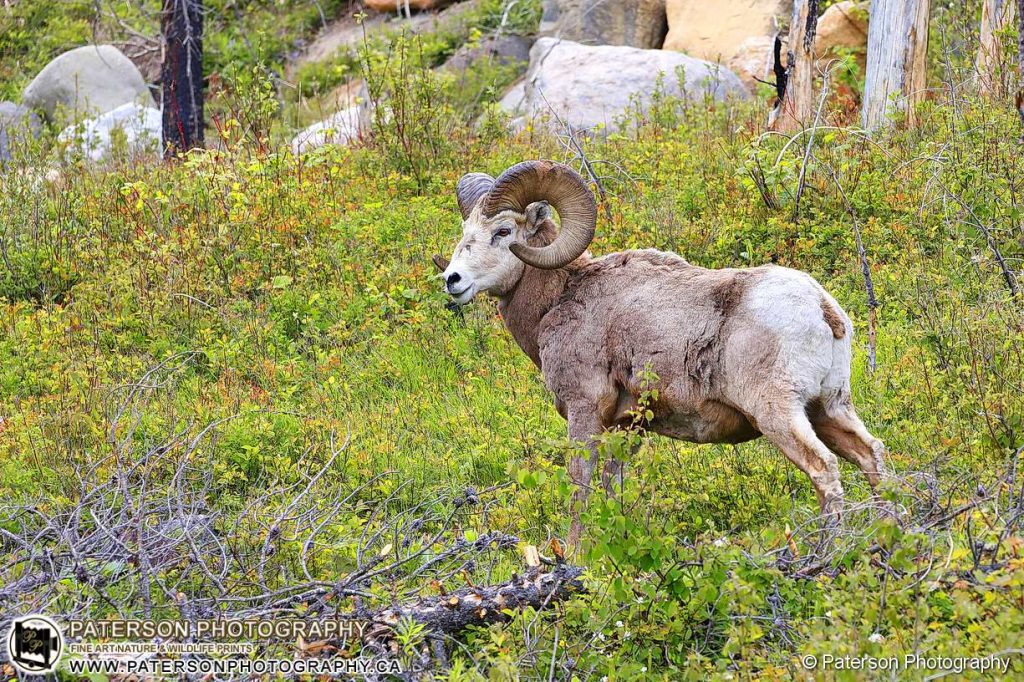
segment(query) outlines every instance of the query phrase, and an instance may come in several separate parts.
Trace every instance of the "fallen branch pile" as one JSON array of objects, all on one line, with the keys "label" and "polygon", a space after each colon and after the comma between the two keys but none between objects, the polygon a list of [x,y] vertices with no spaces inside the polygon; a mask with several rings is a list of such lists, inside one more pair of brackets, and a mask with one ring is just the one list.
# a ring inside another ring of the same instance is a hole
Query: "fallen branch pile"
[{"label": "fallen branch pile", "polygon": [[[842,558],[855,552],[870,555],[874,566],[897,578],[903,577],[906,570],[890,564],[890,559],[899,546],[911,542],[920,550],[919,555],[934,558],[918,566],[914,578],[931,574],[936,556],[946,556],[951,549],[949,545],[959,534],[950,533],[954,527],[963,531],[972,560],[969,568],[948,571],[943,580],[980,583],[985,574],[1007,568],[1010,562],[1019,558],[1019,538],[1024,528],[1024,478],[1018,472],[1023,447],[1012,455],[1006,468],[982,480],[976,473],[964,471],[956,475],[943,475],[944,484],[938,475],[912,471],[888,483],[890,501],[871,498],[859,503],[847,503],[842,523],[831,525],[814,516],[792,531],[789,542],[773,553],[780,568],[791,577],[805,579],[826,575],[834,576],[843,570]],[[883,540],[874,536],[884,527],[876,522],[886,518],[898,531],[899,540]],[[801,554],[796,550],[798,545],[811,549]]]},{"label": "fallen branch pile", "polygon": [[[547,573],[532,564],[526,574],[494,581],[499,560],[519,550],[519,537],[494,530],[473,536],[461,529],[489,527],[491,506],[501,502],[508,486],[420,496],[408,490],[411,484],[386,471],[358,484],[347,483],[347,443],[330,439],[320,453],[309,450],[297,467],[299,480],[270,478],[248,488],[264,491],[240,506],[225,504],[209,453],[220,422],[199,429],[183,426],[172,436],[139,452],[136,419],[123,429],[116,426],[126,416],[141,414],[129,404],[145,392],[136,385],[111,421],[112,451],[81,472],[77,492],[64,501],[42,498],[33,504],[0,504],[0,632],[19,614],[43,613],[61,620],[83,620],[95,617],[186,621],[221,619],[347,618],[372,622],[363,643],[372,652],[393,653],[393,629],[404,617],[425,625],[436,656],[444,657],[443,643],[470,626],[504,620],[514,609],[547,609],[582,589],[580,569],[561,562]],[[259,642],[271,650],[294,652],[295,642]],[[157,386],[163,382],[151,371],[138,386]]]},{"label": "fallen branch pile", "polygon": [[[118,458],[106,462],[114,474],[100,477],[97,465],[84,477],[76,502],[63,506],[44,503],[2,507],[0,516],[9,520],[0,533],[0,631],[21,613],[42,612],[65,621],[114,612],[125,618],[192,620],[218,618],[340,617],[369,622],[362,644],[376,654],[395,653],[394,629],[403,618],[425,625],[438,657],[444,655],[438,644],[472,626],[507,620],[512,610],[548,608],[583,590],[580,568],[562,562],[546,573],[536,566],[495,585],[468,586],[446,593],[442,584],[449,578],[468,581],[471,574],[490,575],[498,552],[517,549],[518,537],[490,531],[469,542],[455,526],[476,514],[485,514],[501,487],[478,492],[470,489],[448,499],[433,499],[405,510],[388,512],[402,486],[362,514],[368,519],[361,536],[323,540],[342,511],[354,504],[359,493],[384,476],[350,490],[317,484],[344,448],[337,448],[320,470],[301,486],[269,489],[234,519],[208,505],[209,480],[202,463],[188,456],[190,447],[166,469],[180,440],[157,447],[130,463]],[[324,578],[322,555],[333,549],[352,549],[357,558],[353,570],[332,581]],[[299,545],[298,554],[284,557],[282,547]],[[157,471],[172,482],[169,488],[156,484]],[[393,603],[382,605],[388,595],[402,595]],[[273,508],[279,510],[275,517],[257,512]],[[441,591],[437,596],[422,596],[426,589]]]}]

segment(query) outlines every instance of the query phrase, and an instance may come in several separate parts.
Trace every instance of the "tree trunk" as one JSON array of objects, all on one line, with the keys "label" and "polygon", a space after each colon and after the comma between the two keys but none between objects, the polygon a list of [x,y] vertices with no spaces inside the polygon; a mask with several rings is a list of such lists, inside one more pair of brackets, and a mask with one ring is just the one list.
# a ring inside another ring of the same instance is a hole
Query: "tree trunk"
[{"label": "tree trunk", "polygon": [[1005,58],[1004,41],[1004,32],[1014,21],[1015,5],[1012,0],[983,0],[982,9],[979,46],[976,62],[979,89],[981,93],[1001,98],[1006,96],[1012,86],[1011,69]]},{"label": "tree trunk", "polygon": [[870,7],[866,73],[861,122],[866,129],[875,129],[884,124],[889,114],[895,110],[906,110],[908,126],[915,126],[915,106],[924,99],[926,82],[926,55],[928,39],[930,0],[874,0]]},{"label": "tree trunk", "polygon": [[165,159],[194,147],[202,146],[204,137],[202,45],[203,11],[202,0],[163,0],[161,22],[163,41],[163,58],[161,76],[162,88],[163,142]]},{"label": "tree trunk", "polygon": [[785,89],[778,106],[778,111],[771,127],[781,132],[792,132],[801,129],[809,124],[814,115],[813,86],[815,61],[813,51],[818,15],[818,0],[794,0],[793,13],[789,35],[785,84]]}]

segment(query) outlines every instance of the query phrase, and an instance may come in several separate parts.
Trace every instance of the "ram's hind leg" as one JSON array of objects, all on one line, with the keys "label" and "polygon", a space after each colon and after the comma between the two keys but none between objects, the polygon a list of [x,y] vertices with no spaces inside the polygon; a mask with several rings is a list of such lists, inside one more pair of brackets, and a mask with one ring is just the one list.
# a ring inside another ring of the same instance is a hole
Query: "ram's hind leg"
[{"label": "ram's hind leg", "polygon": [[788,458],[809,477],[815,490],[822,513],[837,518],[841,514],[844,495],[839,473],[838,463],[834,454],[817,436],[801,405],[794,405],[778,412],[763,410],[761,415],[752,415],[752,420],[763,435],[779,448]]},{"label": "ram's hind leg", "polygon": [[832,450],[858,467],[864,474],[873,489],[887,476],[887,469],[884,461],[885,445],[867,430],[851,406],[846,403],[830,407],[826,410],[812,415],[811,419],[815,432]]}]

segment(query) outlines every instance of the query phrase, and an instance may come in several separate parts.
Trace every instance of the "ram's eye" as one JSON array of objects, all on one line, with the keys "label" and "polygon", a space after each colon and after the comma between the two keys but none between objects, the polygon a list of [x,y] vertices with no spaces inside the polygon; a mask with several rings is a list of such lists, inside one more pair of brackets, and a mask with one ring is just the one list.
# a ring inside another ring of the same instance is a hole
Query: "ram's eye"
[{"label": "ram's eye", "polygon": [[511,231],[509,228],[499,228],[495,233],[495,237],[503,238],[510,235]]}]

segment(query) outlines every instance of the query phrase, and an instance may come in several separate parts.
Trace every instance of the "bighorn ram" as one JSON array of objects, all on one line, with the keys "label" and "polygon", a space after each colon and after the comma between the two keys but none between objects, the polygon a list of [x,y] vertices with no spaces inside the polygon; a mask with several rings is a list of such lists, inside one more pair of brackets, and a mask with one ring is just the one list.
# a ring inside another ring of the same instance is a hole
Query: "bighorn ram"
[{"label": "bighorn ram", "polygon": [[[586,251],[595,233],[596,201],[584,180],[568,166],[549,161],[527,161],[509,168],[496,179],[481,173],[465,174],[456,189],[464,230],[450,263],[435,255],[448,294],[461,306],[483,291],[497,297],[503,322],[524,351],[541,370],[559,412],[567,419],[570,438],[588,444],[592,456],[575,458],[570,465],[578,502],[586,497],[597,456],[595,436],[628,420],[642,390],[641,374],[649,367],[657,377],[658,397],[648,429],[665,436],[700,443],[738,443],[764,435],[812,480],[823,513],[837,515],[842,508],[843,492],[835,453],[857,465],[874,487],[883,474],[884,444],[869,433],[856,414],[850,396],[851,322],[835,300],[810,275],[780,266],[711,270],[689,264],[677,255],[650,249],[627,251],[593,259]],[[615,462],[608,463],[603,476],[606,487],[617,472]],[[552,206],[561,218],[560,231],[550,217]],[[572,539],[577,540],[580,529],[576,519]]]}]

